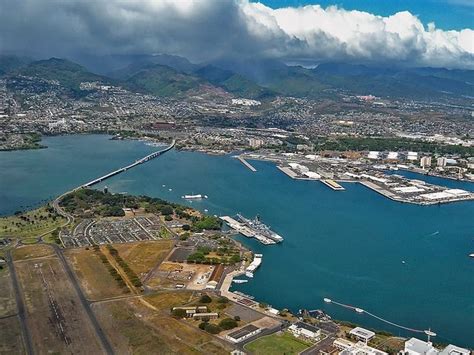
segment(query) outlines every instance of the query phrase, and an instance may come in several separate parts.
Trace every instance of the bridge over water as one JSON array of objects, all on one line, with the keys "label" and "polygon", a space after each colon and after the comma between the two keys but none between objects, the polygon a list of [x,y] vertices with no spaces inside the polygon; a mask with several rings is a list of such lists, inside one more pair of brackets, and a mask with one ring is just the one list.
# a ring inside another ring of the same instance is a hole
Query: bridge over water
[{"label": "bridge over water", "polygon": [[175,145],[176,141],[174,139],[171,144],[165,148],[158,151],[152,153],[138,160],[133,163],[126,166],[113,171],[107,174],[97,178],[82,185],[77,188],[78,189],[83,188],[90,187],[107,179],[126,171],[157,157],[163,154],[172,149]]}]

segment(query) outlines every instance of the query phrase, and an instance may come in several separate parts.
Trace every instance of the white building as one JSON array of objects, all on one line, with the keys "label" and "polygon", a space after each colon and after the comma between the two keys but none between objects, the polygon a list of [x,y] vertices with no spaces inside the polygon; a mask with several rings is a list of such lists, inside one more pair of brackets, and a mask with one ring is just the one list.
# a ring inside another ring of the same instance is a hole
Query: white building
[{"label": "white building", "polygon": [[339,355],[388,355],[388,353],[382,351],[369,346],[365,343],[361,341],[357,343],[352,345],[349,349],[346,349],[340,352]]},{"label": "white building", "polygon": [[390,160],[398,160],[398,152],[389,152],[387,156],[387,159]]},{"label": "white building", "polygon": [[296,337],[308,338],[309,339],[313,340],[317,340],[320,338],[321,334],[321,330],[318,328],[309,324],[302,322],[298,322],[294,324],[293,324],[288,328],[291,333]]},{"label": "white building", "polygon": [[431,157],[427,156],[425,156],[420,159],[420,167],[424,169],[432,167],[431,166]]},{"label": "white building", "polygon": [[366,343],[372,339],[375,335],[375,333],[369,330],[365,329],[361,327],[356,327],[349,332],[349,334],[353,336],[358,340],[362,341]]},{"label": "white building", "polygon": [[447,159],[444,157],[441,157],[437,158],[437,166],[439,167],[443,167],[443,168],[445,167],[447,163]]},{"label": "white building", "polygon": [[254,138],[250,138],[249,141],[249,143],[250,147],[254,148],[258,148],[262,146],[263,144],[263,140]]},{"label": "white building", "polygon": [[372,159],[375,160],[379,158],[379,152],[377,151],[370,151],[368,154],[368,159]]},{"label": "white building", "polygon": [[261,332],[263,328],[260,328],[252,324],[249,324],[232,332],[224,336],[228,340],[229,340],[234,343],[238,343],[255,335]]},{"label": "white building", "polygon": [[402,355],[469,355],[471,352],[467,349],[461,348],[451,344],[441,351],[433,347],[432,343],[423,341],[416,338],[411,338],[405,342],[404,352],[403,350]]},{"label": "white building", "polygon": [[408,152],[407,156],[407,160],[411,161],[415,161],[418,160],[418,153],[416,152]]},{"label": "white building", "polygon": [[333,344],[337,349],[342,351],[350,348],[355,344],[351,342],[348,340],[341,338],[337,338],[333,343]]},{"label": "white building", "polygon": [[449,345],[438,354],[441,355],[470,355],[470,350],[463,348],[458,347],[454,345],[451,344]]}]

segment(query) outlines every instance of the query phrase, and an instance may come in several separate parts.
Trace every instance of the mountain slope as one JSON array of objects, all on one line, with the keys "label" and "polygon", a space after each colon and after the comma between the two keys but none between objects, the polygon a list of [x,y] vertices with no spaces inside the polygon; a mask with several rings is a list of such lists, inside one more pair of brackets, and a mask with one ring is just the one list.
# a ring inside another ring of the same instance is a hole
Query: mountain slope
[{"label": "mountain slope", "polygon": [[30,59],[25,57],[21,57],[10,55],[0,55],[0,76],[7,74],[11,72],[27,65],[33,60]]},{"label": "mountain slope", "polygon": [[42,60],[30,63],[28,66],[22,67],[12,72],[13,75],[21,75],[35,77],[48,80],[56,80],[63,86],[74,91],[79,91],[80,82],[91,81],[98,81],[106,83],[110,82],[110,79],[90,72],[85,68],[75,63],[68,60],[55,58],[51,58],[47,60]]},{"label": "mountain slope", "polygon": [[212,65],[208,65],[195,71],[195,74],[215,85],[223,88],[227,91],[241,97],[256,99],[261,99],[273,96],[275,93],[268,89],[261,86],[239,74],[233,73],[232,71],[223,69]]},{"label": "mountain slope", "polygon": [[202,85],[207,83],[204,80],[196,76],[191,75],[179,72],[169,67],[156,64],[149,64],[139,69],[130,77],[125,81],[125,85],[132,90],[144,92],[155,95],[160,96],[172,97],[184,95],[187,91],[197,89]]}]

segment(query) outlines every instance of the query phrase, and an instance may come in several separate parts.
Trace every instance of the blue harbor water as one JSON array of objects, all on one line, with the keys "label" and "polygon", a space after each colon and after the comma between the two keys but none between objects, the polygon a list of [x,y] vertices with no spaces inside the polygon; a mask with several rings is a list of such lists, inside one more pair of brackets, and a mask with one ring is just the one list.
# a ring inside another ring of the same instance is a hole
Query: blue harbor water
[{"label": "blue harbor water", "polygon": [[[112,178],[98,187],[108,186],[111,191],[154,196],[182,203],[218,215],[233,215],[239,212],[248,217],[258,215],[286,240],[274,246],[265,246],[244,237],[238,238],[256,252],[263,252],[263,263],[249,282],[235,288],[277,308],[288,308],[296,312],[299,308],[323,309],[333,317],[350,321],[369,327],[384,329],[404,336],[417,334],[404,332],[364,315],[323,302],[324,297],[365,309],[390,321],[418,329],[431,328],[439,334],[436,340],[474,347],[474,259],[467,256],[474,251],[474,202],[465,202],[436,206],[419,206],[393,202],[358,184],[344,184],[346,191],[336,192],[317,182],[291,180],[271,163],[252,161],[258,172],[252,172],[231,156],[211,156],[199,153],[172,151],[145,164]],[[9,214],[47,199],[143,156],[157,149],[137,141],[109,141],[107,136],[89,135],[46,138],[43,143],[50,148],[42,150],[0,153],[0,214]],[[206,200],[189,202],[181,199],[183,194],[204,194],[210,197]],[[436,182],[452,187],[469,188],[472,184],[442,179]],[[422,175],[415,175],[420,179],[433,179]]]}]

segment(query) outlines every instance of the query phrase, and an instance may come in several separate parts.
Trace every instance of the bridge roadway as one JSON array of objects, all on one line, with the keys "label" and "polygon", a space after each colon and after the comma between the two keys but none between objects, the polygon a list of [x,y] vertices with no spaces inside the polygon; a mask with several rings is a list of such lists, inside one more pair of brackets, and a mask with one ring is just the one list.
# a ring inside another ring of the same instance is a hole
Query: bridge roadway
[{"label": "bridge roadway", "polygon": [[133,163],[126,166],[118,169],[84,184],[78,188],[83,188],[92,186],[109,178],[116,175],[128,170],[138,165],[146,162],[163,154],[172,149],[175,145],[176,141],[174,139],[171,144],[167,147],[161,150],[152,153],[138,160]]}]

